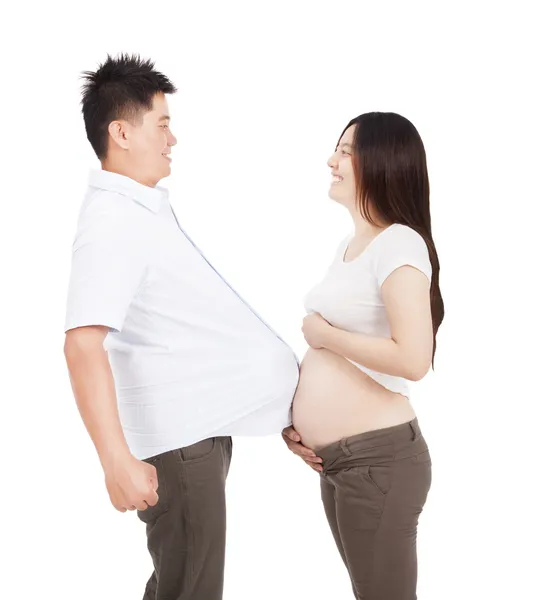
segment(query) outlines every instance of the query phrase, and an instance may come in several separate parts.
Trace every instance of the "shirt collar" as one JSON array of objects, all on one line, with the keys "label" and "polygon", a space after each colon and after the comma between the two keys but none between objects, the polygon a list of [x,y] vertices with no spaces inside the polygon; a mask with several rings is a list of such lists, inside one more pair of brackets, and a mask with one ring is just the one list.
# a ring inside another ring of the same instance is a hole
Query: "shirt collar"
[{"label": "shirt collar", "polygon": [[157,213],[161,206],[162,201],[168,198],[168,190],[159,186],[151,187],[142,184],[126,176],[113,172],[102,170],[91,170],[89,177],[89,185],[96,188],[118,193],[129,197],[138,202],[153,212]]}]

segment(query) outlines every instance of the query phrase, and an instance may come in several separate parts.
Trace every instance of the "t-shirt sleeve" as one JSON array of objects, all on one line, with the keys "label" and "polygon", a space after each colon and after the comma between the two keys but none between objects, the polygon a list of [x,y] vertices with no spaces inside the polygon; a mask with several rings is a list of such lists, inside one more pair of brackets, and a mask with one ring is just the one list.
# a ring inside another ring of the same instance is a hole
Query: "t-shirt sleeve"
[{"label": "t-shirt sleeve", "polygon": [[400,267],[408,265],[417,269],[426,275],[431,284],[432,270],[428,249],[425,241],[421,235],[417,232],[408,227],[400,226],[390,233],[380,246],[376,262],[376,273],[378,284],[381,287],[390,274]]},{"label": "t-shirt sleeve", "polygon": [[65,331],[78,327],[94,325],[106,326],[116,332],[121,331],[129,307],[146,278],[149,262],[146,245],[143,241],[144,235],[135,218],[124,216],[117,218],[112,216],[108,218],[102,217],[93,221],[79,230],[73,245],[65,325]]}]

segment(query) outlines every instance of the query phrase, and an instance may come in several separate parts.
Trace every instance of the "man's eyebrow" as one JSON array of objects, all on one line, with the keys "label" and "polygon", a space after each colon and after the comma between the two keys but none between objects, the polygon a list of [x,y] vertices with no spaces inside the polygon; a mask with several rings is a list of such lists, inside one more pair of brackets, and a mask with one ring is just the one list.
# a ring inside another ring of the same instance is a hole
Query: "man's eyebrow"
[{"label": "man's eyebrow", "polygon": [[170,121],[170,116],[166,115],[164,115],[160,117],[159,120],[160,121],[166,120]]}]

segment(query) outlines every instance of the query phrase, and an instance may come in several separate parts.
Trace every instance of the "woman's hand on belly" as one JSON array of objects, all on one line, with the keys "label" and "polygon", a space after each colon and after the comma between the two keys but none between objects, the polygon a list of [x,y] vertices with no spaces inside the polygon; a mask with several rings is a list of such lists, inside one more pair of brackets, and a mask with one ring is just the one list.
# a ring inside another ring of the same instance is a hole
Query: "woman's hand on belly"
[{"label": "woman's hand on belly", "polygon": [[356,366],[340,356],[326,349],[309,349],[301,363],[299,383],[293,400],[292,411],[292,424],[304,446],[316,451],[345,437],[356,435],[365,431],[387,427],[411,420],[415,415],[408,399],[385,388]]},{"label": "woman's hand on belly", "polygon": [[291,425],[282,431],[282,437],[288,447],[295,455],[300,457],[307,464],[317,472],[321,472],[323,468],[321,465],[322,459],[315,454],[311,449],[303,445],[301,441],[301,437],[295,429]]},{"label": "woman's hand on belly", "polygon": [[306,341],[311,348],[318,349],[323,348],[323,343],[324,335],[328,329],[331,329],[331,324],[327,321],[318,313],[311,313],[305,317],[301,328]]}]

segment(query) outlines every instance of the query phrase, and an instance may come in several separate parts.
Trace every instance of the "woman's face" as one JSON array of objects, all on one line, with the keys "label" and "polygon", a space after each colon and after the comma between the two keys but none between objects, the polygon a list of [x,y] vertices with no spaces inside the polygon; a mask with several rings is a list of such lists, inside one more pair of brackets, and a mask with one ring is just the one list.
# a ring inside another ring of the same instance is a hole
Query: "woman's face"
[{"label": "woman's face", "polygon": [[353,155],[353,140],[356,125],[351,125],[344,133],[338,144],[336,151],[329,159],[327,163],[331,170],[333,177],[329,191],[330,198],[339,203],[347,207],[353,208],[355,206],[356,190],[355,178],[352,161]]}]

